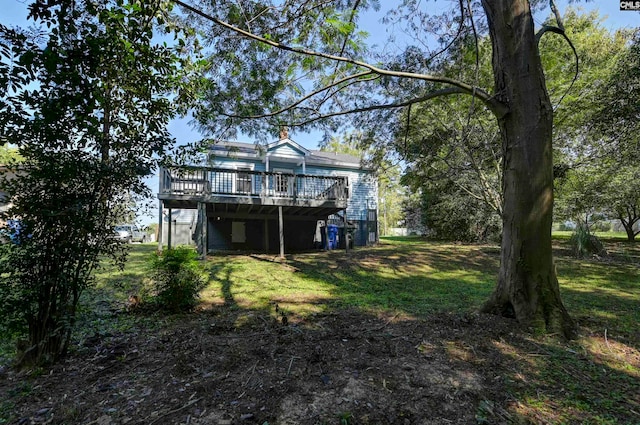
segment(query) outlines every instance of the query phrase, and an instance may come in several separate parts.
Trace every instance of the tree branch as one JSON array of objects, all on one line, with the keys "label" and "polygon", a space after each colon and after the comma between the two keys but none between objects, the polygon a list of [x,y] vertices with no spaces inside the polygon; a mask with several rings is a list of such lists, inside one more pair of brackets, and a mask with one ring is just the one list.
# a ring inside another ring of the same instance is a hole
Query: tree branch
[{"label": "tree branch", "polygon": [[[439,90],[417,98],[408,100],[402,102],[376,105],[342,111],[333,112],[333,113],[322,114],[310,119],[295,123],[287,123],[288,126],[293,127],[297,127],[309,124],[317,121],[323,119],[355,113],[368,112],[376,110],[401,108],[407,106],[441,96],[456,94],[469,94],[466,90],[461,89],[457,87],[450,87],[450,88]],[[236,118],[251,119],[252,117],[230,114],[220,113],[220,115],[232,118]],[[267,116],[256,116],[255,119],[266,117]]]},{"label": "tree branch", "polygon": [[328,85],[314,91],[301,98],[287,106],[284,107],[276,111],[258,115],[253,115],[249,116],[243,115],[236,115],[232,114],[224,115],[232,118],[255,119],[259,119],[272,117],[288,111],[294,108],[303,102],[342,83],[369,75],[374,74],[368,70],[360,73],[354,74],[343,78]]},{"label": "tree branch", "polygon": [[[456,180],[451,178],[448,178],[449,181],[458,187],[465,192],[470,196],[481,202],[485,202],[486,201],[483,197],[476,194]],[[430,164],[430,167],[435,170],[438,171],[436,167],[432,164]],[[447,165],[450,169],[451,168],[448,163]]]},{"label": "tree branch", "polygon": [[553,12],[559,29],[564,32],[564,27],[563,23],[562,18],[556,5],[555,0],[550,0],[550,7],[552,11]]},{"label": "tree branch", "polygon": [[315,51],[303,48],[295,47],[273,41],[244,30],[208,14],[180,0],[171,0],[176,4],[212,22],[246,38],[252,40],[268,45],[281,50],[303,55],[317,57],[352,64],[367,69],[373,73],[384,76],[405,78],[433,82],[451,85],[458,89],[457,93],[462,93],[474,96],[484,102],[487,106],[499,119],[508,113],[508,106],[483,90],[460,81],[450,78],[438,76],[408,72],[387,70],[362,61],[340,56]]},{"label": "tree branch", "polygon": [[576,71],[569,87],[555,105],[554,111],[571,89],[578,78],[579,70],[579,57],[576,49],[569,37],[566,34],[561,16],[554,0],[550,0],[550,7],[555,16],[557,27],[553,26],[545,25],[536,33],[536,43],[539,44],[540,40],[545,33],[552,32],[561,35],[567,42],[572,49],[574,54]]},{"label": "tree branch", "polygon": [[[356,0],[351,12],[349,21],[350,25],[353,21],[355,17],[357,8],[359,7],[361,0]],[[344,39],[343,42],[340,52],[341,57],[344,54],[349,38],[350,34],[347,34]],[[334,70],[334,76],[335,76],[338,70],[339,63],[338,61],[335,65]],[[332,80],[336,79],[334,77]],[[325,99],[326,101],[326,96]]]},{"label": "tree branch", "polygon": [[464,9],[464,5],[463,0],[459,0],[460,16],[460,20],[458,28],[456,35],[452,38],[448,44],[441,49],[435,53],[431,54],[428,60],[430,60],[438,56],[449,49],[455,42],[460,36],[464,27],[464,15],[465,17]]}]

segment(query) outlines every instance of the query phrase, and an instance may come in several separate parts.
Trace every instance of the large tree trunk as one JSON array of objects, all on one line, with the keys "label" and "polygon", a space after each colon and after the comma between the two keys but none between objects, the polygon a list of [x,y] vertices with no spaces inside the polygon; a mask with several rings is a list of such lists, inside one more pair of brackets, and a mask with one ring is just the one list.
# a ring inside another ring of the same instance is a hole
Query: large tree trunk
[{"label": "large tree trunk", "polygon": [[635,208],[631,209],[627,208],[627,218],[625,218],[623,213],[619,212],[618,217],[622,224],[627,234],[628,242],[635,242],[636,233],[634,230],[634,226],[638,219],[637,215],[635,213]]},{"label": "large tree trunk", "polygon": [[529,2],[525,0],[482,0],[488,20],[493,49],[493,64],[496,96],[508,106],[510,112],[498,118],[503,148],[503,232],[501,250],[501,264],[497,286],[491,297],[483,307],[483,311],[513,316],[521,323],[537,332],[549,332],[558,333],[570,338],[575,335],[576,327],[562,303],[552,253],[551,234],[553,199],[552,125],[553,115],[538,51]]}]

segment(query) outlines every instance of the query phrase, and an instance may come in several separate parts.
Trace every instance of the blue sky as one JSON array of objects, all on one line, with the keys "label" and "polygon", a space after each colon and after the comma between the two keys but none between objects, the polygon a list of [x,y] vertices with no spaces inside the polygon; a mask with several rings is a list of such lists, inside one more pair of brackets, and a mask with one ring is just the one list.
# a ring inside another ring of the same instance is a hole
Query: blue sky
[{"label": "blue sky", "polygon": [[[603,0],[574,3],[575,6],[581,7],[587,10],[598,9],[602,15],[607,15],[605,25],[611,29],[640,26],[640,12],[620,11],[619,6],[619,0]],[[32,0],[0,0],[2,7],[2,16],[0,20],[3,24],[11,26],[22,26],[26,25],[27,6]],[[190,126],[188,118],[177,119],[170,123],[169,129],[179,143],[184,144],[199,140],[202,136]],[[308,149],[316,149],[323,135],[318,132],[306,133],[291,131],[290,137]],[[363,21],[369,29],[372,43],[383,44],[387,35],[382,31],[376,31],[380,14],[368,14]],[[430,2],[436,8],[450,7],[450,0],[439,0]],[[558,2],[561,13],[567,6],[567,0],[562,0]],[[241,136],[241,141],[252,141]],[[549,11],[545,11],[541,18],[547,15]],[[540,24],[541,19],[537,19],[537,23]]]},{"label": "blue sky", "polygon": [[[640,27],[640,12],[624,11],[619,10],[619,0],[600,0],[602,1],[574,2],[574,6],[589,10],[598,9],[601,15],[606,16],[604,24],[609,29]],[[0,20],[3,24],[10,26],[24,26],[29,24],[26,19],[27,13],[27,7],[31,0],[0,0],[2,7],[2,13]],[[169,130],[179,144],[191,143],[202,138],[200,134],[190,126],[188,117],[174,120],[169,124]],[[385,44],[387,34],[383,31],[377,31],[380,27],[379,20],[383,14],[368,13],[362,18],[362,23],[371,35],[369,44],[376,44],[388,50],[399,46]],[[292,131],[289,136],[308,149],[316,149],[322,137],[320,132],[307,133]],[[447,8],[451,6],[452,0],[438,0],[426,3],[437,9]],[[157,220],[157,212],[148,216],[139,217],[139,219],[144,225]],[[535,18],[538,25],[549,13],[548,8]],[[155,192],[158,189],[157,178],[152,178],[147,181]],[[568,0],[558,0],[559,10],[564,12],[568,4]],[[240,141],[252,142],[252,140],[240,136]]]}]

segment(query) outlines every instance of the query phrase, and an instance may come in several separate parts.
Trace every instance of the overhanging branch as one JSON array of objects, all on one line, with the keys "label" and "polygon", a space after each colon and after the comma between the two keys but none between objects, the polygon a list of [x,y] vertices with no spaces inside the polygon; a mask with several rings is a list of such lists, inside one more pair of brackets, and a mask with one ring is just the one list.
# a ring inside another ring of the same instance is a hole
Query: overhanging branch
[{"label": "overhanging branch", "polygon": [[[315,117],[296,123],[287,123],[288,126],[297,127],[309,124],[323,119],[356,113],[368,112],[385,109],[395,109],[404,107],[429,100],[437,97],[456,94],[469,94],[466,90],[461,89],[457,87],[451,87],[444,89],[435,91],[419,97],[401,102],[374,105],[329,113],[324,114],[320,114]],[[231,118],[254,119],[263,118],[267,116],[260,116],[250,117],[239,115],[220,113],[220,115]]]},{"label": "overhanging branch", "polygon": [[569,87],[558,101],[556,107],[559,105],[574,85],[578,77],[579,71],[579,57],[576,49],[569,37],[566,34],[560,13],[556,5],[554,0],[550,0],[550,7],[556,19],[557,26],[544,25],[536,34],[536,43],[539,45],[540,40],[545,33],[550,32],[561,35],[567,42],[571,48],[574,54],[576,71]]},{"label": "overhanging branch", "polygon": [[232,118],[253,119],[269,118],[286,112],[292,109],[309,99],[338,85],[352,80],[365,81],[370,81],[372,78],[363,79],[361,78],[374,74],[370,70],[345,77],[328,85],[314,91],[300,98],[294,102],[276,111],[257,115],[225,115]]},{"label": "overhanging branch", "polygon": [[[457,89],[456,93],[462,93],[474,96],[484,102],[487,107],[499,118],[503,117],[508,111],[508,107],[504,104],[483,90],[463,82],[450,78],[426,74],[421,74],[409,72],[387,70],[365,62],[346,57],[319,52],[303,48],[290,46],[270,40],[242,29],[208,14],[188,4],[181,0],[171,0],[176,4],[228,30],[244,37],[281,50],[303,55],[317,57],[334,61],[346,63],[358,66],[367,69],[371,72],[383,76],[405,78],[445,84],[455,87]],[[353,110],[342,114],[351,113],[357,110]],[[335,114],[330,114],[327,116],[332,116]]]}]

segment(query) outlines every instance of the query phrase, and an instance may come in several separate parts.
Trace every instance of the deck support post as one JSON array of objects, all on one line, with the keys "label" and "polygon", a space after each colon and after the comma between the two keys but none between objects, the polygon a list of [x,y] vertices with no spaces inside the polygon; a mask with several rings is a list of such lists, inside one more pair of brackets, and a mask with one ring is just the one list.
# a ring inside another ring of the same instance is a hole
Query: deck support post
[{"label": "deck support post", "polygon": [[343,218],[343,226],[344,232],[343,230],[345,241],[345,251],[348,255],[349,251],[349,241],[347,227],[347,210],[345,207]]},{"label": "deck support post", "polygon": [[168,210],[168,236],[167,241],[168,249],[172,249],[172,210],[170,207]]},{"label": "deck support post", "polygon": [[330,249],[329,245],[328,228],[329,223],[328,216],[324,221],[325,223],[323,231],[324,233],[324,238],[325,244],[323,247],[323,249],[328,251]]},{"label": "deck support post", "polygon": [[283,259],[284,257],[284,239],[283,218],[283,211],[282,206],[278,206],[279,218],[279,230],[280,252],[280,258]]},{"label": "deck support post", "polygon": [[162,252],[163,246],[163,201],[159,199],[159,209],[158,228],[157,237],[158,247],[157,249],[159,253]]},{"label": "deck support post", "polygon": [[198,224],[196,228],[199,230],[197,237],[197,247],[200,254],[203,260],[206,259],[207,252],[208,248],[207,237],[207,229],[208,223],[205,203],[199,202],[198,205]]},{"label": "deck support post", "polygon": [[269,253],[269,224],[269,220],[265,218],[264,221],[264,245],[265,253]]}]

